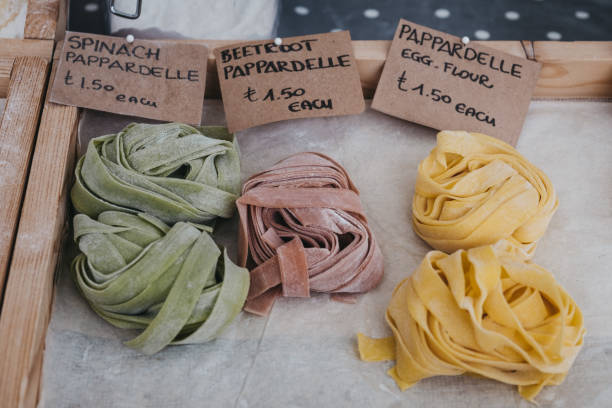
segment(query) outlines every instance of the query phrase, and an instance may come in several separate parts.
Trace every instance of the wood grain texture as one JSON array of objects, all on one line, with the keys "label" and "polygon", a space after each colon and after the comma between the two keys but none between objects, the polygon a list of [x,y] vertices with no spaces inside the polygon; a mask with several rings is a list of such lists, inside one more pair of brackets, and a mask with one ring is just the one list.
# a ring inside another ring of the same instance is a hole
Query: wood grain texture
[{"label": "wood grain texture", "polygon": [[23,197],[31,155],[34,144],[46,82],[48,61],[39,57],[16,57],[11,74],[7,102],[0,124],[0,300],[6,276]]},{"label": "wood grain texture", "polygon": [[14,60],[14,57],[0,57],[0,98],[6,98],[8,91],[9,84],[10,80],[10,76]]},{"label": "wood grain texture", "polygon": [[24,32],[24,38],[29,39],[38,39],[53,40],[55,36],[58,18],[59,16],[60,0],[28,0],[28,4]]},{"label": "wood grain texture", "polygon": [[535,41],[533,46],[536,59],[543,64],[534,97],[541,98],[574,98],[578,99],[589,98],[612,98],[612,42],[561,42]]},{"label": "wood grain texture", "polygon": [[0,57],[8,57],[31,56],[37,56],[49,59],[51,58],[53,51],[53,41],[45,40],[21,39],[3,39],[0,40]]},{"label": "wood grain texture", "polygon": [[46,102],[42,116],[20,220],[12,257],[0,322],[0,370],[3,374],[0,383],[1,406],[10,407],[34,407],[37,401],[44,344],[52,300],[54,271],[58,260],[61,242],[64,237],[68,205],[68,188],[71,184],[75,155],[76,130],[78,119],[78,108]]},{"label": "wood grain texture", "polygon": [[53,51],[53,41],[45,40],[33,40],[11,39],[0,39],[0,98],[6,98],[10,79],[10,74],[14,59],[21,56],[38,56],[46,59],[50,59]]}]

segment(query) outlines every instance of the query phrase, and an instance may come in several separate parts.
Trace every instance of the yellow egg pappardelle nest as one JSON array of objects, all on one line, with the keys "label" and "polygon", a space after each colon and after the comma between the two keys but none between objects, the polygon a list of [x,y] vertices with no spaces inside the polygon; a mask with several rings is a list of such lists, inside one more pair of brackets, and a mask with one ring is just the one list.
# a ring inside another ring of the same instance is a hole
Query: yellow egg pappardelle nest
[{"label": "yellow egg pappardelle nest", "polygon": [[533,255],[538,240],[543,236],[558,205],[556,194],[550,180],[543,172],[528,161],[511,146],[497,139],[483,134],[460,131],[443,131],[437,134],[437,145],[419,165],[413,204],[413,226],[416,233],[435,249],[448,252],[495,243],[501,239],[506,239],[529,257]]},{"label": "yellow egg pappardelle nest", "polygon": [[509,242],[501,240],[498,244],[457,251],[450,255],[437,251],[429,251],[416,272],[396,286],[386,313],[386,320],[393,333],[391,338],[373,339],[358,333],[358,345],[361,359],[365,361],[396,360],[396,365],[388,371],[402,390],[427,377],[470,373],[516,385],[524,398],[532,401],[545,385],[561,384],[582,346],[585,333],[581,311],[568,294],[547,270],[517,255]]}]

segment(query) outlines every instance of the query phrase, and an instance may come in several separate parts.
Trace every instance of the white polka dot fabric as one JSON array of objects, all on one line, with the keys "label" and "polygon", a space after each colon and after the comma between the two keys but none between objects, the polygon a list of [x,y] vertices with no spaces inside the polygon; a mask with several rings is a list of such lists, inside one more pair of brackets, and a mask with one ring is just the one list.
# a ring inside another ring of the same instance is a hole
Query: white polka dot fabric
[{"label": "white polka dot fabric", "polygon": [[381,0],[374,2],[366,0],[282,0],[278,34],[282,36],[293,36],[324,32],[332,32],[349,29],[354,40],[388,40],[392,38],[400,18],[404,19],[458,36],[478,40],[511,40],[592,41],[612,39],[612,0],[526,0],[519,2],[512,0],[472,0],[468,3],[449,0],[432,0],[417,2],[401,0]]}]

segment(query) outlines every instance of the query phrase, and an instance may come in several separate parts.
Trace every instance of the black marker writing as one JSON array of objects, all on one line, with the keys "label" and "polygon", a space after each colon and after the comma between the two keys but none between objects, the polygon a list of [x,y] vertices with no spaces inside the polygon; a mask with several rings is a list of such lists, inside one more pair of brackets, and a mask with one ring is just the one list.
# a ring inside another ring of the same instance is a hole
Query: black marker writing
[{"label": "black marker writing", "polygon": [[479,121],[487,123],[495,127],[495,118],[489,116],[486,112],[477,110],[477,109],[468,105],[464,103],[458,103],[455,107],[455,111],[466,116],[473,117]]},{"label": "black marker writing", "polygon": [[252,74],[264,74],[284,72],[301,72],[307,70],[313,70],[342,67],[351,67],[350,55],[345,54],[334,57],[324,57],[308,58],[302,61],[298,60],[287,61],[277,60],[261,60],[254,62],[250,62],[240,65],[225,65],[223,69],[225,79],[244,77],[250,76]]},{"label": "black marker writing", "polygon": [[70,51],[65,52],[65,61],[72,64],[84,66],[91,66],[105,68],[110,71],[123,72],[145,76],[149,76],[169,80],[185,80],[191,82],[196,82],[200,81],[200,75],[198,70],[183,70],[175,69],[159,66],[152,66],[140,63],[129,61],[124,62],[108,57],[93,55],[86,55]]},{"label": "black marker writing", "polygon": [[227,63],[233,60],[237,60],[247,56],[278,53],[287,53],[304,51],[312,51],[312,43],[318,41],[318,39],[305,39],[293,43],[277,44],[270,42],[246,45],[238,47],[224,49],[220,53],[222,63]]},{"label": "black marker writing", "polygon": [[323,100],[319,99],[315,99],[311,101],[307,100],[304,100],[300,102],[297,101],[290,104],[287,108],[292,112],[297,112],[305,110],[312,110],[327,109],[332,110],[333,108],[332,99]]},{"label": "black marker writing", "polygon": [[467,70],[459,68],[459,67],[449,62],[444,62],[443,70],[445,73],[449,73],[453,76],[463,79],[469,79],[473,82],[477,83],[489,89],[493,88],[495,86],[489,82],[490,79],[487,75],[478,73],[471,72]]},{"label": "black marker writing", "polygon": [[[108,83],[104,83],[102,79],[89,79],[84,76],[81,76],[78,84],[73,81],[73,77],[70,70],[67,70],[64,80],[65,85],[70,85],[68,86],[77,85],[82,91],[95,91],[93,92],[101,91],[105,94],[109,94],[113,95],[117,88],[113,85]],[[158,107],[158,103],[145,97],[133,96],[128,96],[122,93],[115,94],[115,100],[119,102],[126,102],[156,108]]]},{"label": "black marker writing", "polygon": [[401,86],[406,82],[406,72],[405,69],[397,80],[398,84],[398,89],[402,90],[403,91],[408,91],[408,89]]},{"label": "black marker writing", "polygon": [[67,44],[70,49],[76,50],[80,50],[116,56],[122,56],[133,57],[139,59],[150,59],[159,60],[160,54],[160,49],[147,47],[135,44],[131,45],[132,44],[119,43],[115,41],[106,41],[89,37],[84,37],[74,34],[67,38]]},{"label": "black marker writing", "polygon": [[503,58],[500,58],[483,51],[478,51],[458,41],[450,41],[440,36],[431,33],[427,31],[420,31],[407,24],[402,24],[399,33],[398,38],[422,46],[428,46],[436,52],[446,54],[459,60],[474,61],[483,66],[487,66],[492,70],[500,72],[516,78],[521,78],[521,73],[522,65],[518,63],[510,63]]},{"label": "black marker writing", "polygon": [[[441,102],[447,105],[451,105],[453,102],[453,98],[439,89],[426,87],[424,83],[422,83],[412,88],[405,86],[401,87],[406,81],[406,71],[403,71],[401,75],[398,78],[398,88],[405,92],[414,92],[421,96],[428,97],[433,103]],[[469,106],[465,103],[462,102],[454,104],[454,111],[465,116],[472,117],[479,121],[484,122],[494,127],[496,126],[495,118],[483,111],[478,110],[474,107]]]}]

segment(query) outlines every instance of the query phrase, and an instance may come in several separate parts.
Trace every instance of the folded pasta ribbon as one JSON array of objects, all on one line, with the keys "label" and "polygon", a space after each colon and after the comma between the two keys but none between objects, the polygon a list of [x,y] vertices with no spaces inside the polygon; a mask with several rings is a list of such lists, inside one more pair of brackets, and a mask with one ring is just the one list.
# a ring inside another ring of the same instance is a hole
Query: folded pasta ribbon
[{"label": "folded pasta ribbon", "polygon": [[270,169],[251,177],[243,186],[243,195],[236,201],[240,216],[239,263],[246,266],[248,254],[256,266],[251,272],[251,286],[244,310],[266,316],[278,296],[309,297],[311,291],[331,293],[343,301],[351,301],[351,294],[365,292],[376,286],[382,278],[383,264],[381,252],[367,223],[357,190],[343,167],[328,157],[318,153],[300,153],[283,160]]},{"label": "folded pasta ribbon", "polygon": [[220,250],[207,232],[187,223],[179,222],[171,228],[158,219],[142,213],[136,215],[121,212],[107,211],[100,214],[97,221],[83,214],[74,216],[74,238],[82,252],[72,261],[71,269],[78,288],[96,313],[112,325],[126,329],[141,329],[142,333],[125,344],[146,354],[154,354],[170,344],[202,343],[214,338],[230,323],[243,307],[249,287],[249,271],[233,264],[224,251],[222,258]]},{"label": "folded pasta ribbon", "polygon": [[371,339],[359,333],[358,344],[361,359],[367,361],[396,360],[396,365],[388,371],[402,390],[427,377],[471,373],[518,386],[520,394],[531,401],[545,385],[561,384],[583,344],[584,329],[582,313],[572,299],[547,270],[506,250],[505,244],[461,250],[449,255],[436,251],[430,251],[414,274],[400,283],[395,289],[386,313],[386,320],[393,333],[393,337],[382,339]]},{"label": "folded pasta ribbon", "polygon": [[237,148],[232,135],[223,127],[194,127],[176,123],[154,125],[132,123],[118,133],[91,139],[85,155],[78,162],[76,168],[76,182],[71,192],[72,203],[79,212],[95,217],[104,211],[113,210],[134,213],[141,211],[152,215],[168,223],[187,221],[201,224],[219,217],[228,218],[232,216],[240,187],[240,172]]},{"label": "folded pasta ribbon", "polygon": [[532,257],[537,242],[545,232],[550,220],[559,204],[552,184],[543,172],[530,163],[511,146],[497,139],[481,134],[462,131],[444,131],[437,134],[437,147],[419,164],[413,204],[413,226],[417,234],[435,249],[450,252],[494,243],[501,239],[506,239],[525,253],[525,257]]}]

